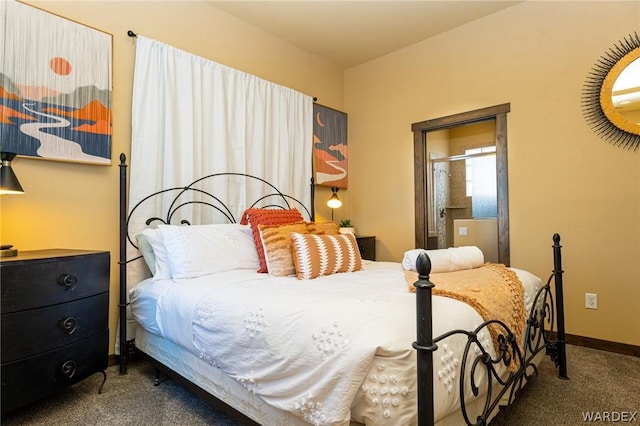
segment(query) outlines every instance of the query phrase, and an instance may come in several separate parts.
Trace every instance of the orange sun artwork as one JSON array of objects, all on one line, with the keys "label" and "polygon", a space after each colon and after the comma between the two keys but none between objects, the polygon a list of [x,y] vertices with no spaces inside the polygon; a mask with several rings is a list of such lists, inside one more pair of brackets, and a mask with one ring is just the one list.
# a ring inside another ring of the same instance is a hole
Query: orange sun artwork
[{"label": "orange sun artwork", "polygon": [[51,160],[107,165],[111,164],[112,136],[112,35],[47,12],[19,1],[0,1],[0,20],[2,29],[0,58],[12,66],[2,67],[0,75],[0,148],[5,152]]},{"label": "orange sun artwork", "polygon": [[55,73],[62,76],[68,76],[71,72],[71,65],[67,59],[60,57],[55,57],[50,60],[50,67],[53,71]]}]

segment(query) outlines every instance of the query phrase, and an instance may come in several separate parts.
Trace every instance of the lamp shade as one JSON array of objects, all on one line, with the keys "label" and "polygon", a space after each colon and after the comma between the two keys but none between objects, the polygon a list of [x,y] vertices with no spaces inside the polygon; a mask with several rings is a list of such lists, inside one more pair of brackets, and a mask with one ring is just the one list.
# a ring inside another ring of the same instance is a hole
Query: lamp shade
[{"label": "lamp shade", "polygon": [[0,169],[0,195],[11,194],[22,194],[24,191],[11,166],[11,161],[15,158],[16,154],[7,152],[0,153],[2,163]]},{"label": "lamp shade", "polygon": [[332,209],[339,208],[343,205],[342,204],[341,200],[338,198],[337,194],[338,188],[336,187],[332,187],[332,191],[333,193],[329,200],[327,202],[327,206],[331,208]]}]

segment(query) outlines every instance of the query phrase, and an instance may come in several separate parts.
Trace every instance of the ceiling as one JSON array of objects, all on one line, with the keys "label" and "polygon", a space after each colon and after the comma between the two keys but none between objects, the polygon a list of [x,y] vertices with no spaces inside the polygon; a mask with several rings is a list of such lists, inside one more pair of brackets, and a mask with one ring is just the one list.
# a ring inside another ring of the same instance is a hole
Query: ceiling
[{"label": "ceiling", "polygon": [[419,1],[396,0],[377,1],[345,0],[341,1],[319,0],[278,1],[264,0],[253,1],[231,0],[205,0],[205,1],[302,49],[342,68],[346,69],[385,55],[471,21],[509,7],[521,1],[452,0],[444,1],[423,0]]}]

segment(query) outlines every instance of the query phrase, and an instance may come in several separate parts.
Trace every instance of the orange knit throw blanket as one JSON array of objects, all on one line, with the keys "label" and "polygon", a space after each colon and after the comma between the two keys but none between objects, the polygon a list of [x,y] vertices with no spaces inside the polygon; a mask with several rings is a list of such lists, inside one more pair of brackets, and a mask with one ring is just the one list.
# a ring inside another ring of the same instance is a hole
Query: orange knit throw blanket
[{"label": "orange knit throw blanket", "polygon": [[[514,272],[501,264],[486,263],[480,268],[443,273],[436,273],[430,274],[430,281],[436,285],[432,290],[432,294],[456,299],[466,303],[475,309],[485,321],[492,320],[502,321],[513,333],[519,347],[525,329],[526,315],[524,305],[524,291],[522,283]],[[409,291],[415,292],[414,284],[418,278],[417,272],[405,271],[405,275],[408,283]],[[505,330],[497,325],[491,325],[489,329],[497,351],[498,345],[498,335]],[[517,368],[512,361],[511,367]]]}]

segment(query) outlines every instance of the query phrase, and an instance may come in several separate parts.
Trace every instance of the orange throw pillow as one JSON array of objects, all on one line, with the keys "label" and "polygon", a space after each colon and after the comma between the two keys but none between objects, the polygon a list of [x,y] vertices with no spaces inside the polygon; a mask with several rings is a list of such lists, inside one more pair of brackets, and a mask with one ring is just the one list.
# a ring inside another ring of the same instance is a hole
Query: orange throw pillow
[{"label": "orange throw pillow", "polygon": [[306,222],[307,228],[308,233],[314,234],[325,235],[339,235],[339,229],[337,225],[333,222],[323,222],[319,223],[315,222]]},{"label": "orange throw pillow", "polygon": [[287,224],[304,221],[300,212],[296,209],[282,210],[284,209],[269,209],[249,208],[243,213],[240,224],[249,224],[251,227],[260,263],[260,268],[258,272],[264,273],[268,272],[263,245],[258,225],[276,225]]},{"label": "orange throw pillow", "polygon": [[296,222],[298,223],[279,225],[258,225],[264,249],[266,263],[269,274],[275,276],[287,276],[295,274],[295,268],[293,263],[291,234],[294,232],[301,233],[307,233],[307,225],[303,222]]},{"label": "orange throw pillow", "polygon": [[293,242],[293,258],[297,279],[312,279],[320,276],[343,272],[350,272],[362,270],[362,261],[355,237],[351,234],[329,235],[323,235],[292,233],[291,237]]}]

